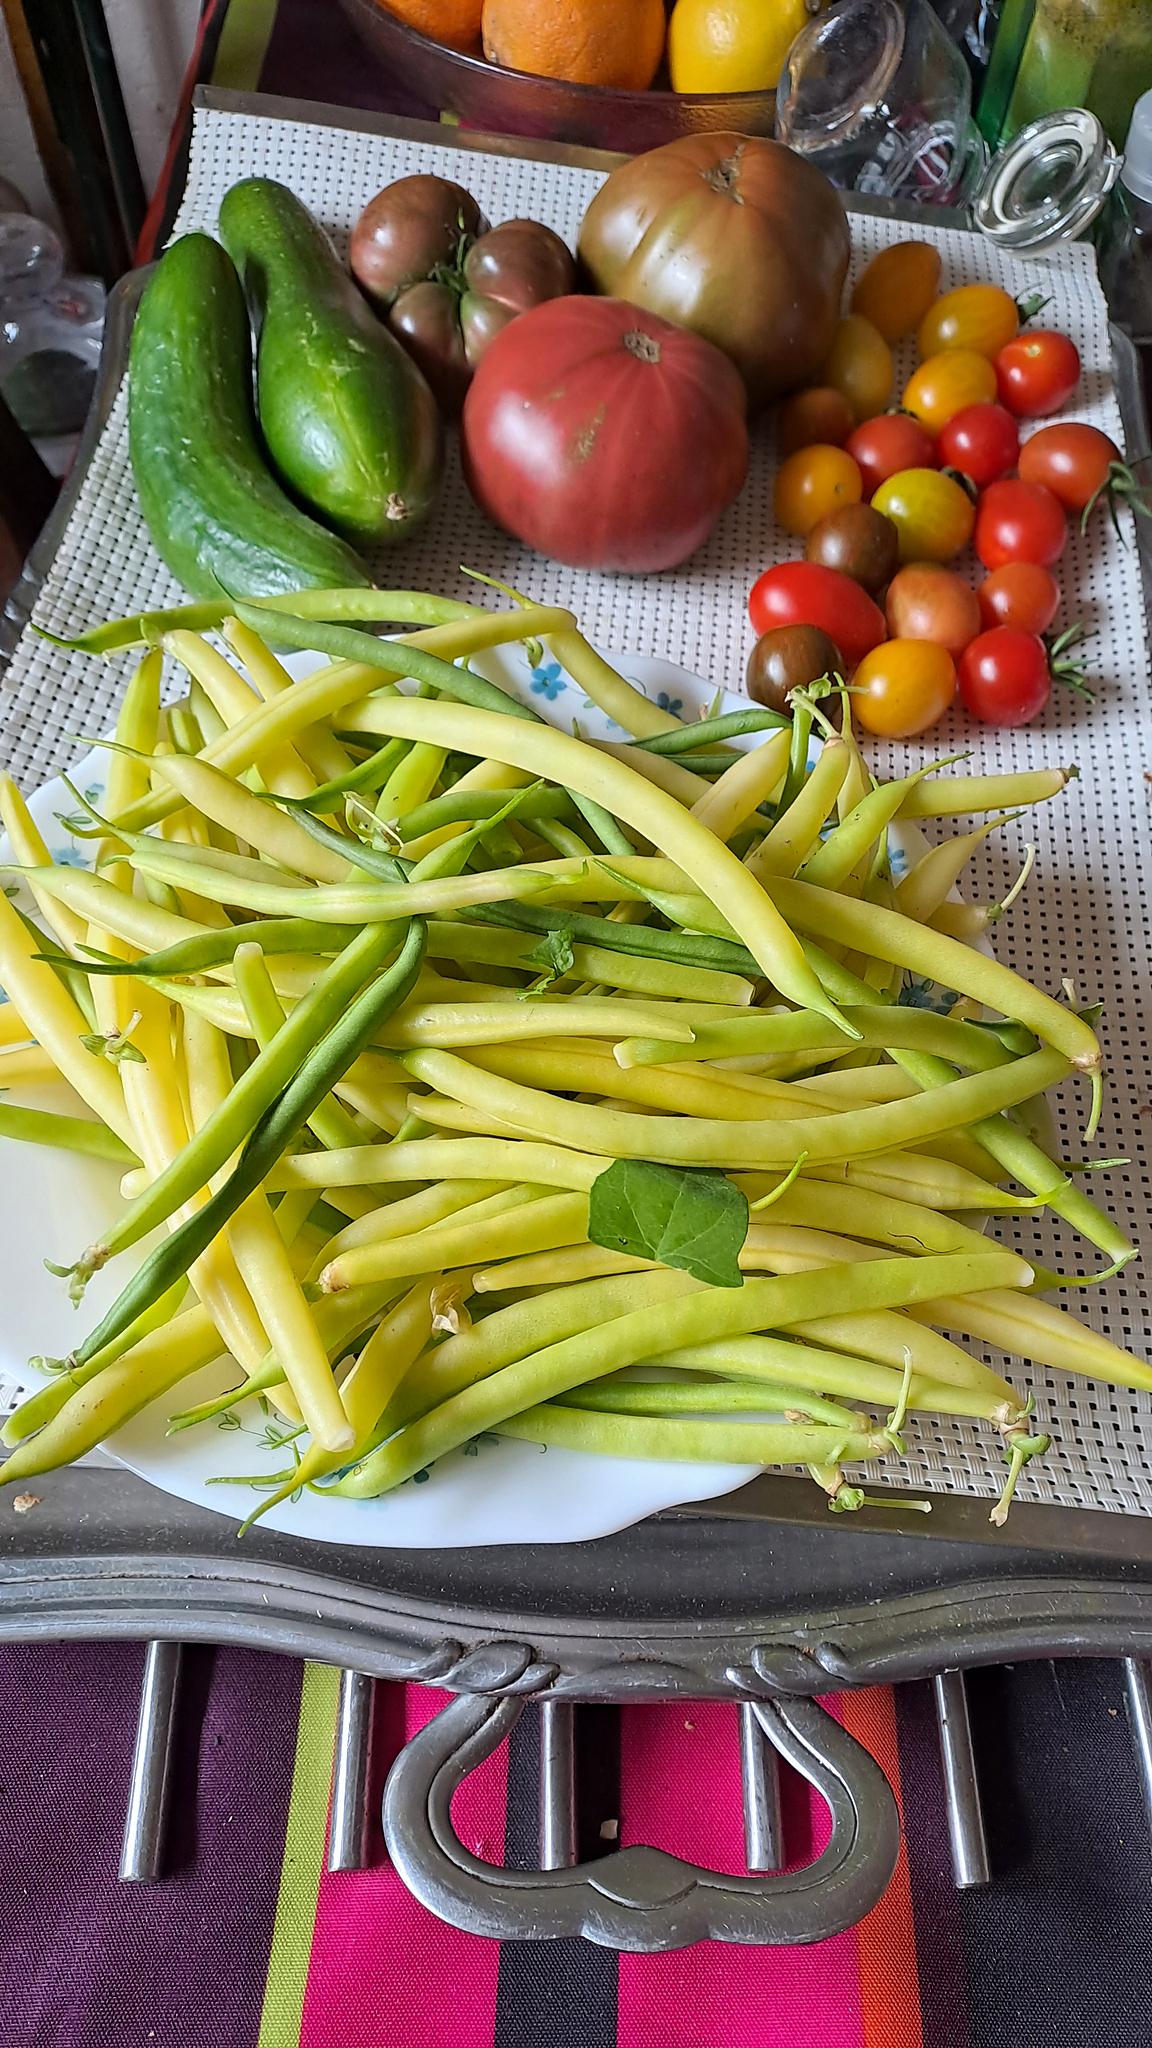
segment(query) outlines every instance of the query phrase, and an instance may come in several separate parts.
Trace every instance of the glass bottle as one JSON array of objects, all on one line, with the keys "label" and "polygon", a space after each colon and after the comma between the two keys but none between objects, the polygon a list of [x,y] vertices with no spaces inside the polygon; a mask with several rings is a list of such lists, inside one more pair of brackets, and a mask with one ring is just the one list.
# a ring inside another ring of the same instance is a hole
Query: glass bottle
[{"label": "glass bottle", "polygon": [[1005,0],[979,112],[980,128],[994,147],[1046,113],[1068,106],[1085,106],[1097,115],[1114,144],[1121,146],[1136,99],[1152,85],[1152,0]]},{"label": "glass bottle", "polygon": [[101,281],[90,277],[65,276],[62,245],[51,227],[26,214],[0,212],[0,390],[17,423],[34,439],[50,441],[77,433],[84,422],[93,391],[99,359],[106,295]]},{"label": "glass bottle", "polygon": [[1132,112],[1119,181],[1102,222],[1098,240],[1100,275],[1112,318],[1139,345],[1152,347],[1152,90],[1143,94]]},{"label": "glass bottle", "polygon": [[776,135],[792,149],[812,159],[839,187],[896,200],[943,205],[964,204],[984,166],[986,153],[971,118],[971,82],[965,60],[926,0],[837,0],[802,29],[789,51],[777,96]]}]

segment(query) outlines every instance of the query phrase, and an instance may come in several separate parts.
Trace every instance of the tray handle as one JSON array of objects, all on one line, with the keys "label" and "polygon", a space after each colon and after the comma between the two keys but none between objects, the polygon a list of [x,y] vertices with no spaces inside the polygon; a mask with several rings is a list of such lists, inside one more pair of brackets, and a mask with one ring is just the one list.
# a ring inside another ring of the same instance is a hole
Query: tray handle
[{"label": "tray handle", "polygon": [[797,1872],[734,1876],[707,1870],[647,1845],[632,1845],[591,1862],[554,1870],[505,1869],[484,1863],[466,1850],[451,1821],[451,1799],[465,1777],[505,1740],[525,1707],[523,1698],[457,1696],[407,1744],[390,1772],[383,1800],[383,1824],[390,1857],[411,1892],[439,1918],[469,1931],[509,1941],[582,1936],[607,1948],[656,1953],[707,1939],[755,1945],[792,1945],[820,1941],[855,1924],[878,1901],[892,1876],[900,1844],[896,1803],[885,1776],[868,1752],[814,1701],[791,1697],[755,1701],[752,1707],[765,1737],[822,1798],[832,1814],[832,1833],[823,1853]]}]

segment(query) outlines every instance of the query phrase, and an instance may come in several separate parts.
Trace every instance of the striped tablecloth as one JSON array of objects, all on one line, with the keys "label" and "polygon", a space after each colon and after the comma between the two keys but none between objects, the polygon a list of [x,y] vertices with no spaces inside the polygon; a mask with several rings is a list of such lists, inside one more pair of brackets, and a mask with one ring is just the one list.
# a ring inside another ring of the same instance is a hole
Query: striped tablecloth
[{"label": "striped tablecloth", "polygon": [[[660,1958],[620,1957],[579,1942],[502,1946],[446,1928],[408,1897],[375,1835],[370,1870],[332,1877],[323,1868],[337,1691],[336,1673],[242,1652],[191,1652],[184,1689],[169,1876],[151,1890],[120,1886],[116,1874],[142,1661],[136,1647],[74,1646],[0,1649],[0,2048],[846,2048],[1135,2048],[1152,2038],[1152,1850],[1140,1804],[1118,1666],[1063,1663],[976,1674],[970,1695],[995,1881],[987,1893],[953,1889],[932,1700],[924,1686],[846,1696],[837,1710],[885,1768],[902,1804],[906,1848],[887,1896],[856,1930],[807,1950],[739,1950],[710,1943]],[[582,1853],[642,1839],[729,1870],[743,1868],[736,1709],[714,1706],[581,1711]],[[402,102],[354,38],[332,0],[206,0],[190,81],[426,116],[434,110]],[[462,1835],[481,1856],[530,1864],[536,1832],[535,1721],[526,1713],[509,1745],[467,1783],[457,1808]],[[378,1687],[377,1774],[440,1702],[437,1693]],[[804,1862],[821,1846],[822,1813],[795,1782],[784,1795],[789,1854]],[[149,255],[171,216],[181,177],[179,133],[141,247]]]},{"label": "striped tablecloth", "polygon": [[[116,1873],[143,1655],[133,1646],[0,1650],[0,2041],[4,2048],[713,2048],[1137,2048],[1152,2036],[1152,1868],[1116,1665],[1051,1663],[974,1675],[969,1688],[995,1881],[986,1893],[953,1890],[931,1696],[922,1685],[843,1697],[839,1711],[881,1762],[901,1797],[907,1849],[886,1897],[856,1930],[806,1950],[744,1950],[709,1944],[661,1957],[618,1956],[579,1942],[500,1945],[444,1927],[406,1894],[374,1832],[370,1870],[322,1875],[336,1702],[337,1674],[249,1652],[188,1652],[168,1876],[149,1890],[119,1885]],[[601,1827],[735,1870],[743,1868],[735,1708],[583,1709],[578,1735],[584,1854],[606,1849]],[[511,1743],[466,1784],[456,1809],[462,1837],[481,1857],[531,1863],[535,1849],[536,1722],[526,1712]],[[377,1687],[376,1775],[440,1701],[432,1691]],[[804,1862],[821,1846],[821,1818],[797,1780],[784,1786],[788,1853]]]}]

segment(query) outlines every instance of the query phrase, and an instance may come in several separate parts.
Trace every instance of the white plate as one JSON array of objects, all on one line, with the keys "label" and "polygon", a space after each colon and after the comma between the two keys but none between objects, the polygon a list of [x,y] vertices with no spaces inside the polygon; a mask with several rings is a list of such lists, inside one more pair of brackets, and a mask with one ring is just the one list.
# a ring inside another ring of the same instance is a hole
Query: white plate
[{"label": "white plate", "polygon": [[[442,1459],[434,1468],[376,1501],[357,1501],[307,1492],[267,1513],[266,1525],[285,1533],[339,1544],[405,1548],[578,1541],[609,1534],[665,1507],[726,1493],[752,1477],[756,1467],[609,1460],[486,1437]],[[44,1269],[45,1256],[66,1264],[107,1227],[121,1208],[117,1170],[54,1151],[0,1141],[0,1373],[34,1386],[43,1377],[27,1366],[32,1354],[62,1355],[95,1323],[128,1277],[130,1258],[120,1258],[90,1283],[81,1316],[69,1305],[64,1285]],[[249,1486],[212,1484],[227,1473],[272,1474],[285,1466],[285,1452],[265,1437],[272,1417],[254,1400],[227,1417],[169,1439],[164,1432],[168,1413],[209,1397],[230,1383],[219,1367],[206,1369],[140,1414],[111,1439],[108,1446],[124,1464],[165,1491],[239,1521],[259,1497]],[[621,736],[553,659],[532,667],[523,647],[485,653],[472,665],[568,730],[575,723],[591,737]],[[660,658],[608,655],[651,700],[691,719],[712,709],[715,688]],[[56,779],[34,795],[30,807],[56,859],[85,865],[87,850],[59,821],[76,808],[62,782]],[[102,791],[105,759],[97,750],[80,761],[70,778],[97,804]],[[301,655],[288,663],[298,676],[312,671],[317,660]],[[724,693],[718,710],[747,709],[747,701]]]}]

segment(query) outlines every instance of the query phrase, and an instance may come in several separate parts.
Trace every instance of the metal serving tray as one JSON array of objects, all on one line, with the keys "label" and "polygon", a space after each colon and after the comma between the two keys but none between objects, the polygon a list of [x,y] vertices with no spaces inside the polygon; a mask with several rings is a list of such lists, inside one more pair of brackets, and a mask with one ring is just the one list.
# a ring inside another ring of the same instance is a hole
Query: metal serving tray
[{"label": "metal serving tray", "polygon": [[[706,1938],[771,1944],[817,1941],[859,1920],[886,1888],[899,1849],[896,1803],[882,1771],[817,1700],[853,1686],[935,1677],[958,1883],[986,1877],[962,1682],[951,1675],[978,1664],[1074,1654],[1129,1659],[1129,1702],[1152,1801],[1152,1695],[1141,1659],[1152,1654],[1152,1519],[1017,1504],[1005,1531],[990,1527],[987,1502],[940,1495],[913,1531],[880,1509],[835,1519],[809,1484],[767,1476],[721,1501],[673,1511],[593,1544],[432,1552],[343,1550],[255,1530],[239,1544],[232,1523],[160,1493],[122,1468],[101,1463],[37,1480],[38,1501],[18,1519],[0,1513],[0,1640],[145,1639],[148,1655],[122,1876],[144,1879],[158,1872],[180,1643],[235,1643],[338,1665],[344,1672],[329,1855],[336,1868],[358,1862],[372,1679],[430,1682],[458,1695],[406,1748],[390,1774],[383,1813],[390,1853],[415,1895],[446,1920],[513,1940],[577,1934],[618,1949],[659,1950]],[[740,1705],[749,1876],[725,1877],[640,1845],[577,1866],[572,1819],[572,1704],[631,1702],[725,1698]],[[480,1863],[455,1835],[448,1806],[456,1786],[509,1732],[528,1701],[541,1709],[541,1870],[500,1870]],[[0,626],[0,672],[29,619],[121,378],[142,272],[112,292],[100,386],[73,474],[10,599]],[[814,1865],[783,1874],[774,1773],[779,1756],[816,1787],[832,1812],[832,1838]],[[206,91],[201,104],[437,143],[435,127]],[[1115,333],[1116,375],[1131,448],[1147,445],[1136,352]],[[564,146],[467,136],[461,147],[600,167],[613,159]]]}]

